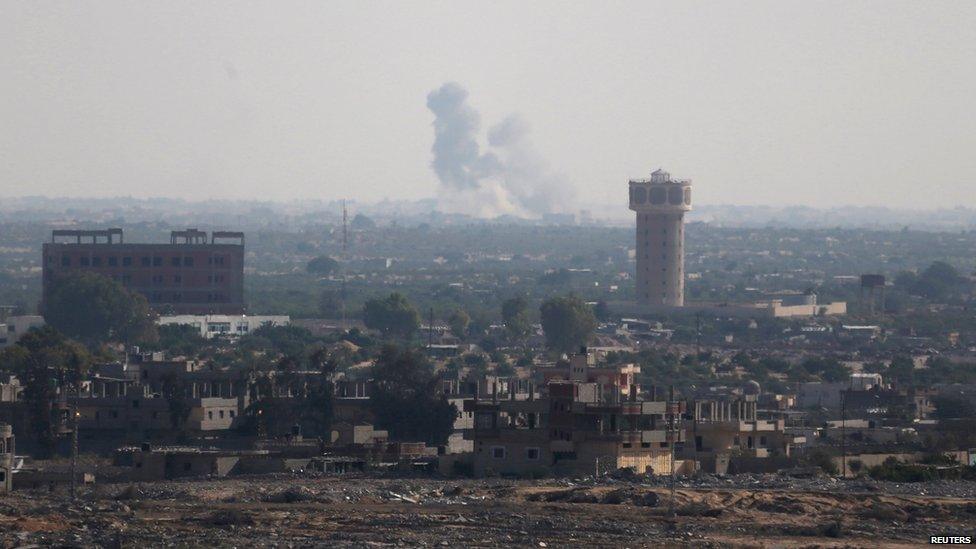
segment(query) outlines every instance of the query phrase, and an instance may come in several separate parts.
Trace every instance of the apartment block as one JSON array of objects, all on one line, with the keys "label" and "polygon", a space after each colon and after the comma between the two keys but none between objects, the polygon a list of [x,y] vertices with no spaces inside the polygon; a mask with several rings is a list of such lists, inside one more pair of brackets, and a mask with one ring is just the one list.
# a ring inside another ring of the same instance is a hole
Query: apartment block
[{"label": "apartment block", "polygon": [[124,242],[122,229],[114,228],[105,230],[54,230],[51,242],[43,244],[43,297],[47,296],[54,281],[66,273],[82,271],[101,274],[144,296],[155,311],[161,314],[220,314],[239,315],[244,312],[243,287],[244,233],[213,231],[208,238],[207,232],[192,229],[171,232],[170,243],[133,244]]}]

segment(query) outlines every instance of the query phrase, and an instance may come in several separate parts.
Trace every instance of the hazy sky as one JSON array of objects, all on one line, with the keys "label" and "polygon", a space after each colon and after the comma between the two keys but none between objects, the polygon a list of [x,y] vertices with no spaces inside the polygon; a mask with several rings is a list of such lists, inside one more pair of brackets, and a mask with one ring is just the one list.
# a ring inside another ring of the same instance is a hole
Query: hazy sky
[{"label": "hazy sky", "polygon": [[428,93],[452,81],[469,91],[468,104],[480,113],[481,135],[514,112],[529,127],[531,144],[580,204],[626,202],[626,181],[660,166],[695,181],[698,203],[771,204],[871,204],[904,207],[976,206],[976,2],[732,1],[698,2],[362,2],[43,2],[7,0],[0,5],[0,196],[55,195],[268,198],[418,198],[439,196],[439,184],[431,168],[434,118],[426,103]]}]

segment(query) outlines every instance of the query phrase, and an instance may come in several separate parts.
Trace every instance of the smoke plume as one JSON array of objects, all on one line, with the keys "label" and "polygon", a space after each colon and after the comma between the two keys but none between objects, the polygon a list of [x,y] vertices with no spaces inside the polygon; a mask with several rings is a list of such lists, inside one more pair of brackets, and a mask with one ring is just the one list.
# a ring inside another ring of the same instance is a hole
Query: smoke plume
[{"label": "smoke plume", "polygon": [[528,137],[530,128],[522,118],[513,115],[488,129],[486,151],[482,152],[478,139],[480,130],[480,115],[467,102],[468,92],[457,83],[447,83],[427,95],[427,105],[435,117],[432,167],[442,186],[441,205],[442,209],[487,217],[508,214],[523,216],[536,216],[546,213],[566,210],[572,201],[572,187],[567,186],[565,179],[552,172],[548,164],[533,147]]}]

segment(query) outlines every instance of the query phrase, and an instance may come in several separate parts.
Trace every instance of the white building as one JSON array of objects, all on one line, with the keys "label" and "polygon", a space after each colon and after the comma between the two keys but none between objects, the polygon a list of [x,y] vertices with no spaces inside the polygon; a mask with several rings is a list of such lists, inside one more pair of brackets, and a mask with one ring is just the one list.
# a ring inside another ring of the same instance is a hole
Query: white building
[{"label": "white building", "polygon": [[199,330],[201,336],[208,339],[221,335],[240,336],[246,335],[263,326],[286,326],[290,324],[290,317],[286,315],[253,316],[249,315],[173,315],[171,316],[161,316],[157,321],[157,325],[186,325],[191,326]]},{"label": "white building", "polygon": [[15,344],[23,334],[33,328],[40,327],[45,324],[44,317],[37,315],[13,315],[8,317],[0,323],[0,349]]}]

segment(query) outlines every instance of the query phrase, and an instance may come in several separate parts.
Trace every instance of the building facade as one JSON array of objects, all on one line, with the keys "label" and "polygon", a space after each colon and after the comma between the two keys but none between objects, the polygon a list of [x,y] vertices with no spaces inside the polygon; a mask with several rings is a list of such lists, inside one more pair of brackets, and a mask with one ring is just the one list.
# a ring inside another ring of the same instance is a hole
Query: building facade
[{"label": "building facade", "polygon": [[14,433],[11,426],[6,424],[0,424],[0,493],[7,493],[12,491],[13,474],[15,467],[16,450]]},{"label": "building facade", "polygon": [[244,236],[241,232],[212,232],[208,241],[208,233],[194,229],[172,232],[169,244],[124,244],[122,229],[113,228],[105,230],[54,230],[51,242],[43,244],[43,293],[45,300],[52,284],[58,277],[70,272],[85,271],[104,275],[145,296],[152,308],[162,314],[227,314],[238,315],[244,313],[243,286]]},{"label": "building facade", "polygon": [[639,368],[632,365],[596,368],[591,355],[582,354],[572,357],[568,366],[543,377],[546,381],[543,385],[519,383],[495,384],[490,397],[465,400],[464,411],[473,413],[473,425],[464,435],[474,443],[472,458],[473,473],[477,476],[508,475],[529,476],[553,474],[591,474],[630,468],[639,473],[668,474],[674,466],[671,444],[684,442],[683,433],[669,416],[668,402],[639,398],[640,388],[632,381]]},{"label": "building facade", "polygon": [[199,332],[200,336],[209,339],[220,336],[229,337],[237,337],[244,336],[264,326],[288,326],[290,322],[290,317],[286,315],[265,315],[261,316],[243,315],[174,315],[170,316],[162,316],[156,320],[159,326],[170,325],[181,325],[190,326]]},{"label": "building facade", "polygon": [[660,305],[678,307],[684,306],[684,214],[691,209],[691,180],[672,179],[669,173],[659,169],[653,172],[650,179],[633,180],[629,182],[629,197],[630,209],[636,211],[636,301],[643,305]]}]

